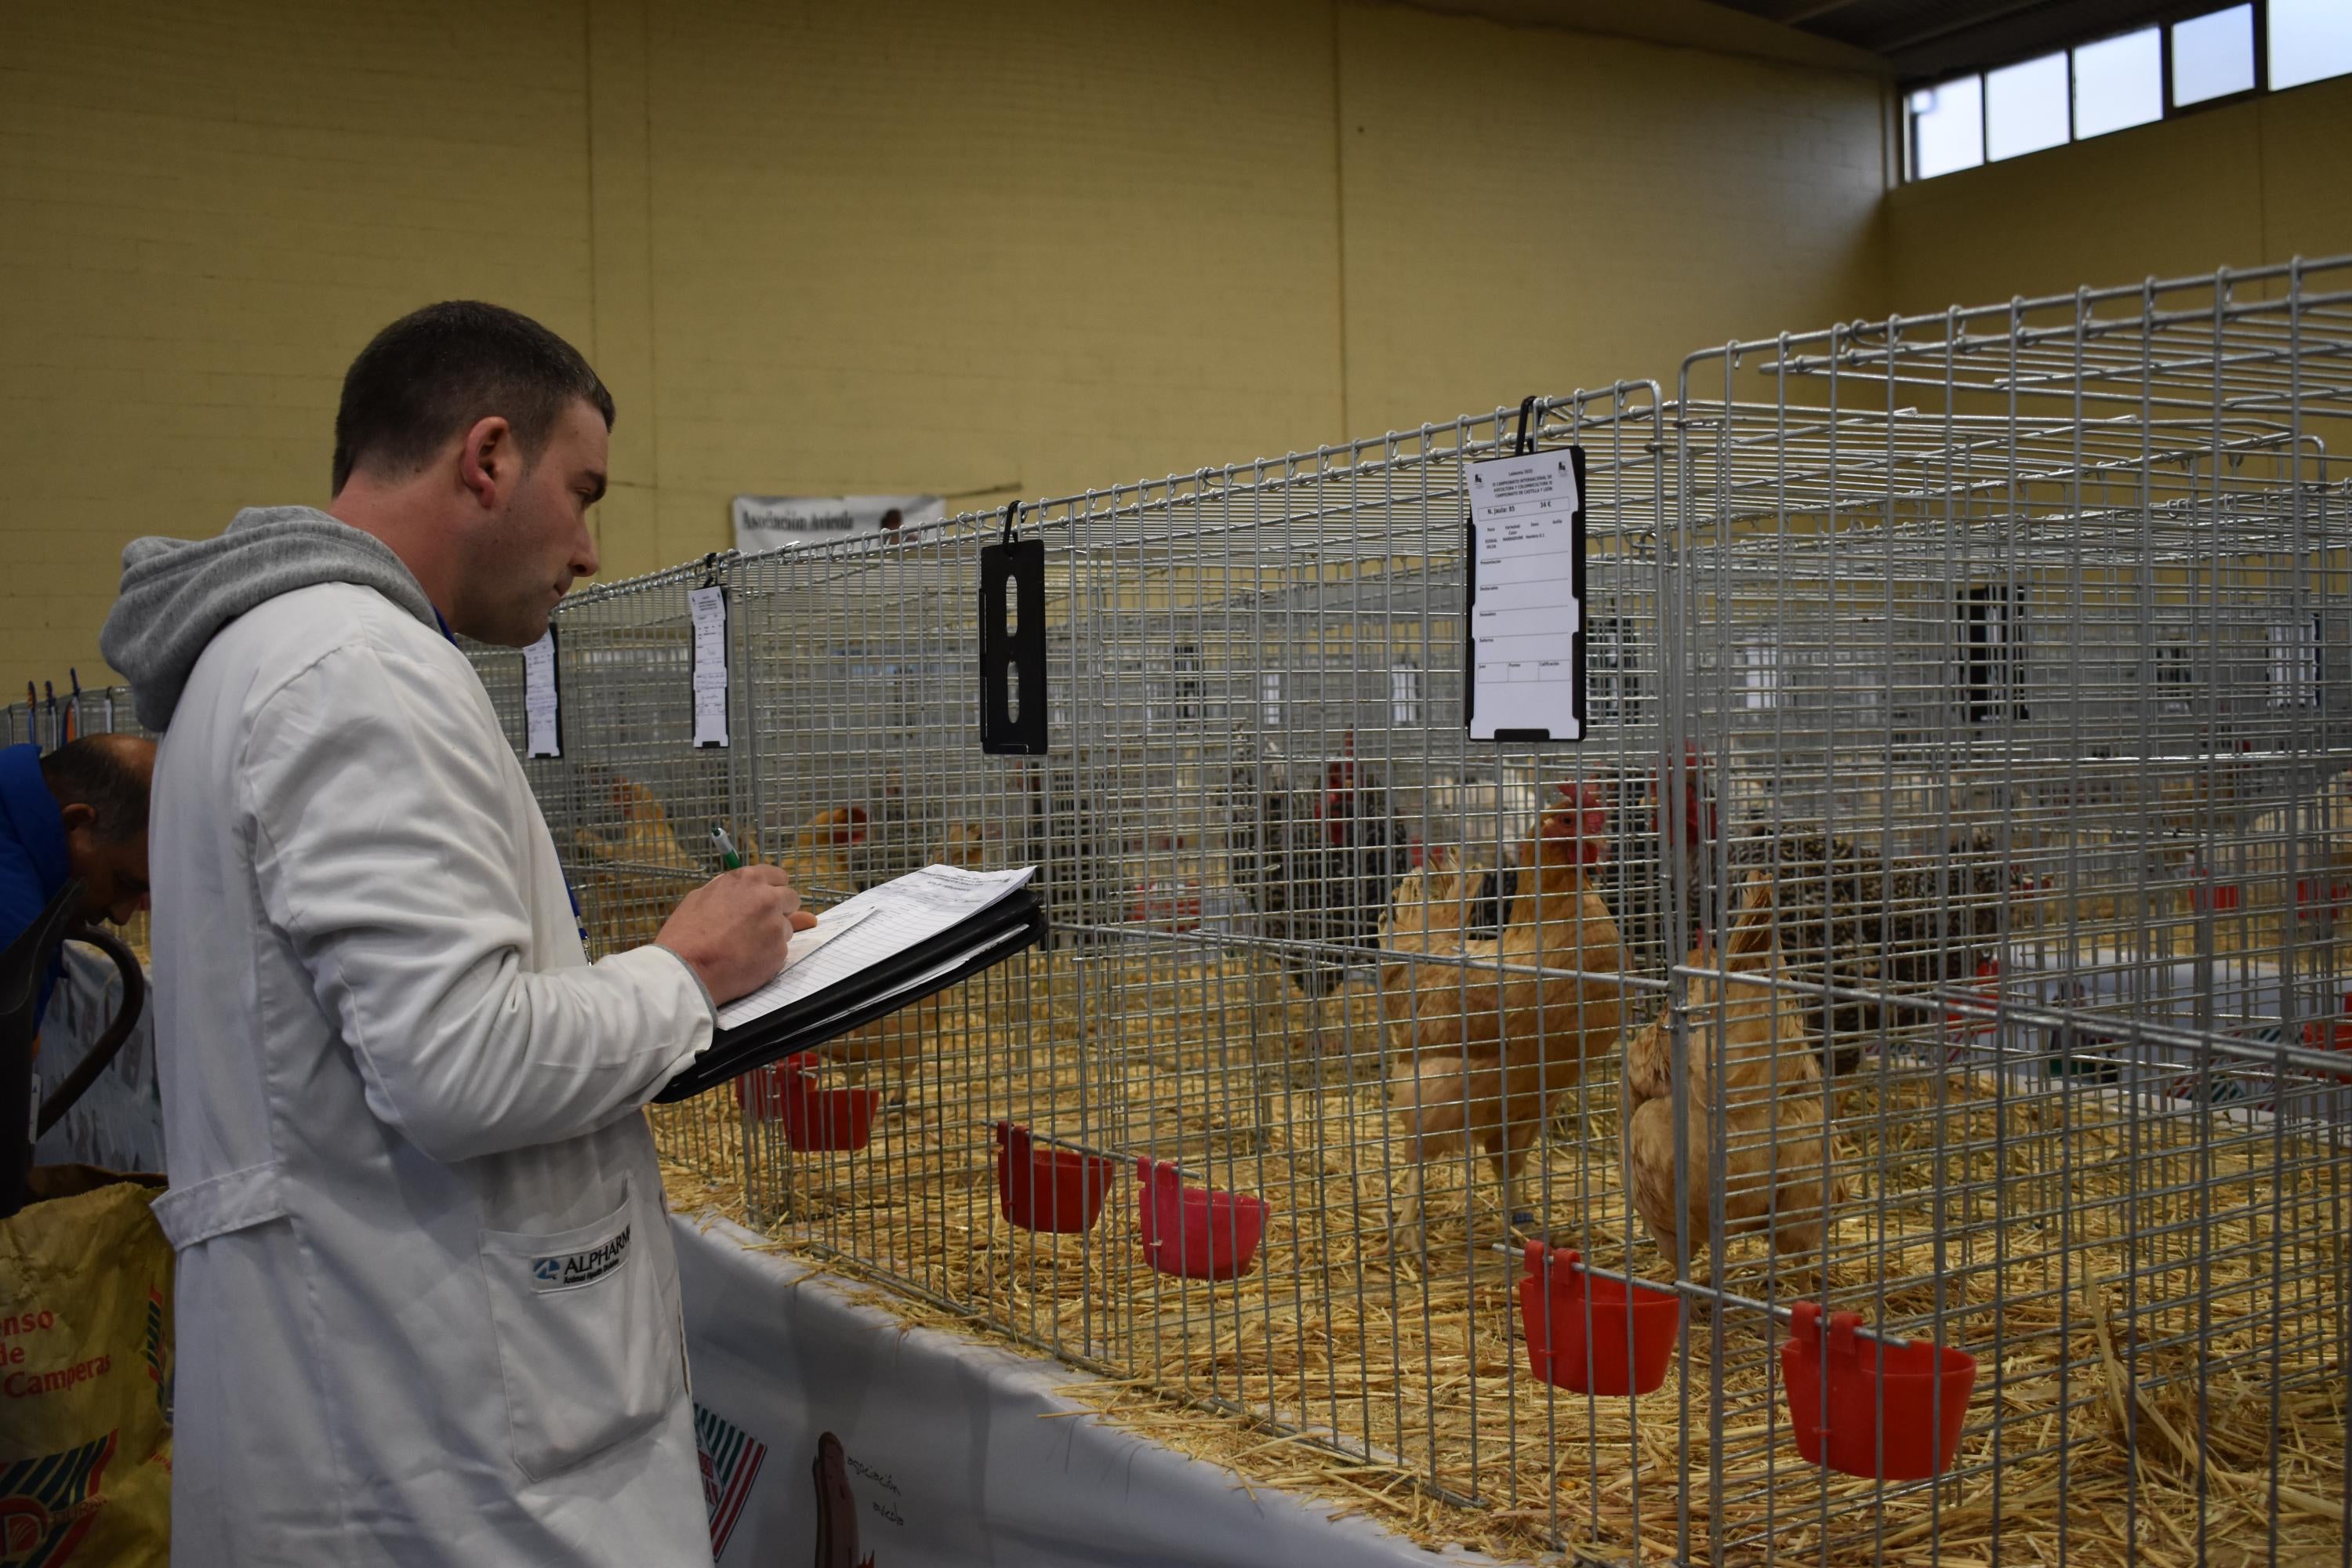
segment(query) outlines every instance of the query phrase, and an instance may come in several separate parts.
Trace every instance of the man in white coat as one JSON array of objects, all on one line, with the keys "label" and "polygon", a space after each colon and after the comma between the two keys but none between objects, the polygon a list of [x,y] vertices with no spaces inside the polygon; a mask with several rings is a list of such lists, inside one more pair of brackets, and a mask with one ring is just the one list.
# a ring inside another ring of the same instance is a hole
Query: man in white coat
[{"label": "man in white coat", "polygon": [[173,1563],[223,1568],[334,1564],[677,1564],[709,1561],[673,1256],[644,1104],[712,1040],[714,1007],[771,978],[805,915],[780,871],[751,867],[688,892],[651,945],[586,964],[554,846],[481,685],[448,631],[515,647],[537,640],[566,588],[599,563],[586,513],[604,492],[612,399],[577,352],[533,321],[463,301],[427,308],[385,329],[352,364],[338,409],[331,506],[247,510],[215,540],[134,542],[101,645],[162,740],[151,826],[159,1041],[171,1183],[155,1213],[178,1253]]}]

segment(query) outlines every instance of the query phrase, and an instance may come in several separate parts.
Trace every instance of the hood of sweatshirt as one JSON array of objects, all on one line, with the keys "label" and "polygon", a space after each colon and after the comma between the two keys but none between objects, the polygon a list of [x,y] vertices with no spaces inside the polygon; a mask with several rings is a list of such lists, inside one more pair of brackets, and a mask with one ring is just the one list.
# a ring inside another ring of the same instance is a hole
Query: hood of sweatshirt
[{"label": "hood of sweatshirt", "polygon": [[159,732],[167,728],[193,668],[214,637],[229,623],[278,595],[325,583],[347,583],[373,589],[430,627],[440,625],[436,611],[412,574],[391,549],[374,537],[309,507],[246,508],[217,538],[195,542],[156,537],[136,539],[124,549],[121,592],[100,634],[101,653],[132,687],[135,711],[142,725]]}]

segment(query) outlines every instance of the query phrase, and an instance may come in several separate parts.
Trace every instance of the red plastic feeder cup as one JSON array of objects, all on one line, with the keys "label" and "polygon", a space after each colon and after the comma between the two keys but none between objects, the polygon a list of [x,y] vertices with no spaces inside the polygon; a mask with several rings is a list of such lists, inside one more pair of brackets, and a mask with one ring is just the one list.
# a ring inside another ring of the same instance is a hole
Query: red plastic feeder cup
[{"label": "red plastic feeder cup", "polygon": [[857,1089],[824,1089],[799,1067],[794,1058],[744,1074],[734,1080],[736,1097],[747,1113],[765,1121],[782,1121],[787,1143],[793,1150],[807,1152],[854,1151],[864,1148],[869,1141],[873,1115],[881,1097],[878,1091]]},{"label": "red plastic feeder cup", "polygon": [[1262,1237],[1268,1205],[1257,1197],[1184,1185],[1177,1165],[1146,1157],[1138,1157],[1139,1237],[1149,1261],[1162,1272],[1192,1279],[1230,1279],[1248,1271]]},{"label": "red plastic feeder cup", "polygon": [[1574,1250],[1555,1252],[1541,1241],[1528,1241],[1525,1250],[1527,1272],[1519,1283],[1520,1313],[1532,1374],[1540,1380],[1581,1394],[1625,1395],[1651,1393],[1663,1384],[1679,1335],[1682,1305],[1675,1291],[1590,1275]]},{"label": "red plastic feeder cup", "polygon": [[1860,1337],[1856,1313],[1832,1312],[1824,1331],[1820,1304],[1807,1300],[1792,1307],[1792,1334],[1781,1346],[1782,1374],[1799,1452],[1806,1461],[1854,1476],[1888,1480],[1927,1479],[1944,1473],[1957,1451],[1978,1366],[1974,1358],[1958,1350],[1920,1342],[1896,1344]]},{"label": "red plastic feeder cup", "polygon": [[1008,1223],[1035,1231],[1073,1234],[1089,1229],[1099,1215],[1114,1167],[1110,1159],[1037,1143],[1028,1127],[1000,1121],[994,1124],[997,1183],[1002,1211]]}]

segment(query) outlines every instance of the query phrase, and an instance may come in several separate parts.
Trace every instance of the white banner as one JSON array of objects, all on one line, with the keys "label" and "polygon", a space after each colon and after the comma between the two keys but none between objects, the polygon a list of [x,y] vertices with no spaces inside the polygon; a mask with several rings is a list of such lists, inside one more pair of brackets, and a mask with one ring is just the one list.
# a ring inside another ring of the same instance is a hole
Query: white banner
[{"label": "white banner", "polygon": [[743,496],[734,497],[732,506],[735,548],[747,553],[789,545],[827,542],[886,532],[911,531],[942,521],[946,514],[942,499],[930,495],[802,497]]}]

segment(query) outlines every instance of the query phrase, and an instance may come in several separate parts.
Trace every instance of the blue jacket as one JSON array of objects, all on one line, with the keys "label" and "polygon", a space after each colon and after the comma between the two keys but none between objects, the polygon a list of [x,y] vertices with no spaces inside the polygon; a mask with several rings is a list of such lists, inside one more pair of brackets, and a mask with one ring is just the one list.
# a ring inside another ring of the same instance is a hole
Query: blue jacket
[{"label": "blue jacket", "polygon": [[[39,769],[39,747],[30,743],[0,749],[0,949],[27,930],[68,879],[68,847],[61,813]],[[43,980],[37,1005],[44,1014],[59,973],[59,964],[54,960]]]}]

